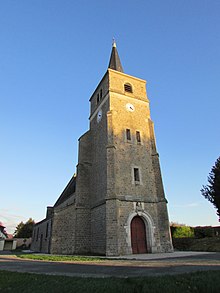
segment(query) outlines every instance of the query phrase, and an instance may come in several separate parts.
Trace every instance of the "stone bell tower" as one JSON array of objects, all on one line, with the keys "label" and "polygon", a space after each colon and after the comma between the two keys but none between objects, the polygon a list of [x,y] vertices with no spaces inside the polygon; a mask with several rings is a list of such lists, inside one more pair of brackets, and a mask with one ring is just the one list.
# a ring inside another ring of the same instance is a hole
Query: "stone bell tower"
[{"label": "stone bell tower", "polygon": [[167,203],[164,193],[159,162],[159,156],[156,148],[153,122],[150,117],[149,102],[146,91],[146,81],[124,73],[117,50],[115,41],[112,50],[108,69],[95,91],[90,99],[91,106],[90,121],[91,147],[91,158],[92,172],[90,180],[91,232],[91,251],[95,253],[103,253],[109,255],[119,255],[137,253],[169,252],[173,250],[171,241],[167,208]]},{"label": "stone bell tower", "polygon": [[156,148],[153,123],[150,117],[149,102],[146,91],[146,81],[124,73],[119,57],[116,46],[114,41],[107,71],[90,98],[90,129],[79,138],[79,151],[77,169],[77,175],[72,177],[53,207],[49,207],[46,218],[35,225],[32,240],[32,250],[57,254],[86,254],[123,255],[141,253],[172,252],[172,247],[167,209],[167,203],[164,193],[159,162],[159,158]]}]

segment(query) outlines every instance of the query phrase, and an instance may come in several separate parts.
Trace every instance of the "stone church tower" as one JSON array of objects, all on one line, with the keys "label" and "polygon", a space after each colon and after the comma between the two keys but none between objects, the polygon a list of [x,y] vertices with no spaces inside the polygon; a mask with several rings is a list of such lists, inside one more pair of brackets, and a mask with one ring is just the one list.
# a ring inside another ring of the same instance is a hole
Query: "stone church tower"
[{"label": "stone church tower", "polygon": [[77,175],[72,178],[53,207],[48,208],[46,219],[37,224],[34,228],[32,250],[61,254],[86,254],[121,255],[143,253],[172,252],[172,247],[167,209],[167,203],[164,193],[159,162],[159,158],[156,148],[153,123],[150,117],[149,102],[146,91],[146,81],[129,75],[124,74],[115,43],[114,41],[108,69],[92,95],[90,99],[90,129],[79,138],[79,153],[77,169]]}]

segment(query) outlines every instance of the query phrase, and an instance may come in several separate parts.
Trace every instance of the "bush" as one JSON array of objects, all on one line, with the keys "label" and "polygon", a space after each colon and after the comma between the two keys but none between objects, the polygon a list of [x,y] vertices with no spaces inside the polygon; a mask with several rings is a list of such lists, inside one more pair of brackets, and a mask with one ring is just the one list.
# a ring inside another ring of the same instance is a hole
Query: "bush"
[{"label": "bush", "polygon": [[194,229],[192,227],[186,226],[178,226],[176,227],[171,227],[172,235],[173,238],[190,238],[194,237]]}]

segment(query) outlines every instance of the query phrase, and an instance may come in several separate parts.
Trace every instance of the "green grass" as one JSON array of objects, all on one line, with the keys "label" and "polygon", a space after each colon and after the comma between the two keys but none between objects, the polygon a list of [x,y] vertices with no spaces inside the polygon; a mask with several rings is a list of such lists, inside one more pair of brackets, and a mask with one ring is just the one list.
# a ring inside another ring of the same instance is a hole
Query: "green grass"
[{"label": "green grass", "polygon": [[0,293],[7,292],[25,293],[32,292],[30,293],[45,292],[43,293],[52,292],[54,293],[59,292],[78,292],[76,293],[85,292],[103,292],[107,293],[118,292],[124,292],[128,293],[133,292],[150,292],[159,293],[163,292],[167,293],[196,292],[204,293],[211,292],[220,292],[220,271],[195,272],[195,273],[178,275],[153,277],[135,278],[81,278],[61,276],[55,276],[35,274],[0,271]]},{"label": "green grass", "polygon": [[20,258],[27,259],[37,260],[52,261],[78,261],[82,262],[93,261],[98,262],[96,261],[101,261],[104,259],[99,257],[85,256],[63,255],[53,255],[35,254],[17,254],[16,256]]}]

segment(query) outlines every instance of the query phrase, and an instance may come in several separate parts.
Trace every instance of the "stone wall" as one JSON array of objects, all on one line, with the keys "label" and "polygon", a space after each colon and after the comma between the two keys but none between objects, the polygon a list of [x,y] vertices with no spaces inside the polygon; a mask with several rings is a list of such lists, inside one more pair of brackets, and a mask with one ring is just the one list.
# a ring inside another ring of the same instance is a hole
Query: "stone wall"
[{"label": "stone wall", "polygon": [[34,226],[34,228],[32,236],[31,250],[38,252],[49,253],[50,251],[50,247],[51,231],[52,219],[46,219],[38,223]]},{"label": "stone wall", "polygon": [[54,210],[53,224],[52,228],[51,249],[52,250],[50,250],[52,254],[74,254],[75,252],[75,235],[76,229],[75,231],[76,215],[76,209],[74,204],[64,208],[58,208]]},{"label": "stone wall", "polygon": [[97,108],[102,110],[102,118],[98,123],[97,119],[97,115],[93,117],[90,121],[90,127],[91,135],[92,147],[90,151],[92,155],[92,167],[90,191],[90,197],[89,199],[91,203],[91,207],[95,206],[99,204],[106,198],[107,180],[107,157],[106,153],[107,139],[107,114],[109,107],[109,103],[108,98],[101,106]]},{"label": "stone wall", "polygon": [[16,241],[16,248],[19,248],[24,247],[25,250],[25,248],[27,249],[31,247],[32,242],[32,238],[31,237],[29,238],[14,238]]},{"label": "stone wall", "polygon": [[171,236],[170,229],[168,214],[166,204],[166,202],[161,202],[157,204],[158,212],[158,222],[159,234],[160,238],[161,248],[160,252],[171,252],[173,251],[172,240]]},{"label": "stone wall", "polygon": [[76,227],[75,240],[75,247],[74,252],[78,254],[86,254],[90,253],[91,249],[91,226],[90,209],[81,207],[80,209],[79,206],[76,210],[75,227]]},{"label": "stone wall", "polygon": [[104,203],[100,205],[92,208],[91,213],[91,253],[103,255],[105,255],[106,251],[106,215],[105,211],[106,207]]}]

